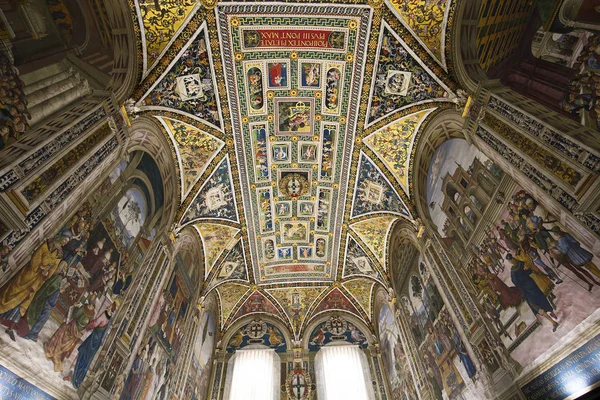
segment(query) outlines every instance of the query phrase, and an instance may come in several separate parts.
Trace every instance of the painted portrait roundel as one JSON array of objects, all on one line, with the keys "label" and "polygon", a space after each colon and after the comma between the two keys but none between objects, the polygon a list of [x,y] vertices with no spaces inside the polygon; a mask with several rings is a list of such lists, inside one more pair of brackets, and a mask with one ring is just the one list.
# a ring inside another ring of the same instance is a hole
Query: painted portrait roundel
[{"label": "painted portrait roundel", "polygon": [[308,179],[303,174],[297,173],[291,173],[286,175],[280,180],[279,184],[279,188],[281,192],[288,197],[293,198],[297,198],[304,195],[308,193],[310,185]]}]

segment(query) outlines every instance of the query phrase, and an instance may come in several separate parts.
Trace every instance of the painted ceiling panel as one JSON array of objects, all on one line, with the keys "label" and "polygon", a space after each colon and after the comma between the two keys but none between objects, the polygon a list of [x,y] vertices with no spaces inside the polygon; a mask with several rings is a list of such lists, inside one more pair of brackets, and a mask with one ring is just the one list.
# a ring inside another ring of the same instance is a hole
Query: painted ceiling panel
[{"label": "painted ceiling panel", "polygon": [[205,279],[209,275],[218,258],[226,249],[230,249],[239,230],[236,228],[224,225],[209,223],[196,223],[194,226],[198,232],[202,240],[205,257]]},{"label": "painted ceiling panel", "polygon": [[214,287],[224,282],[238,280],[248,282],[248,273],[244,248],[244,243],[241,238],[225,257],[218,267],[215,275],[211,281],[209,288]]},{"label": "painted ceiling panel", "polygon": [[257,228],[248,230],[254,273],[259,283],[311,280],[331,280],[336,276],[332,266],[337,264],[341,236],[330,234],[340,229],[348,178],[347,169],[354,136],[355,111],[360,101],[358,88],[361,80],[371,12],[368,7],[273,5],[252,4],[244,6],[230,5],[219,7],[219,22],[237,155],[240,165],[240,182],[245,215],[249,225]]},{"label": "painted ceiling panel", "polygon": [[449,88],[419,59],[411,47],[407,45],[405,41],[384,22],[381,29],[377,59],[374,70],[374,76],[367,124],[371,124],[388,115],[412,105],[438,101],[448,101],[452,95]]},{"label": "painted ceiling panel", "polygon": [[229,325],[245,315],[257,313],[266,313],[270,315],[275,316],[282,320],[286,320],[272,302],[262,293],[258,291],[254,291],[240,307],[231,318],[230,322],[226,324]]},{"label": "painted ceiling panel", "polygon": [[444,67],[446,66],[445,51],[446,31],[452,0],[389,0],[389,3],[399,19],[420,42],[431,55]]},{"label": "painted ceiling panel", "polygon": [[222,118],[220,114],[219,96],[216,90],[216,86],[213,62],[210,48],[207,43],[206,27],[204,25],[194,33],[188,42],[167,67],[167,69],[142,97],[137,104],[143,109],[160,109],[180,112],[202,121],[219,129],[222,129]]},{"label": "painted ceiling panel", "polygon": [[292,289],[288,288],[282,289],[266,289],[266,292],[274,298],[281,306],[286,313],[296,337],[299,339],[300,332],[308,311],[320,294],[328,288],[324,286],[322,287],[296,287]]},{"label": "painted ceiling panel", "polygon": [[237,304],[244,298],[249,290],[249,286],[232,283],[227,283],[216,288],[219,298],[220,304],[221,326],[223,326],[228,319]]},{"label": "painted ceiling panel", "polygon": [[410,195],[409,190],[408,178],[409,173],[410,157],[415,139],[421,125],[424,121],[436,108],[432,108],[414,113],[396,120],[391,124],[375,132],[363,139],[365,143],[382,161],[391,172],[404,190],[407,195]]},{"label": "painted ceiling panel", "polygon": [[349,312],[356,315],[360,317],[361,314],[353,303],[342,292],[339,288],[336,287],[331,290],[315,308],[312,312],[313,316],[325,311],[332,310],[341,310]]},{"label": "painted ceiling panel", "polygon": [[[452,16],[451,0],[390,0],[386,5],[358,5],[340,0],[339,4],[264,2],[227,2],[210,9],[191,2],[136,2],[132,15],[140,29],[142,83],[135,89],[133,112],[159,119],[173,144],[174,162],[179,166],[182,191],[178,231],[192,223],[201,237],[205,259],[205,295],[214,290],[219,294],[221,326],[254,312],[270,312],[286,321],[298,337],[313,315],[328,310],[345,310],[368,320],[372,299],[365,293],[377,282],[389,287],[385,262],[387,239],[392,224],[398,217],[413,219],[414,195],[409,193],[411,152],[429,115],[454,100],[454,83],[445,74],[445,35]],[[426,19],[411,20],[416,15]]]},{"label": "painted ceiling panel", "polygon": [[204,172],[210,162],[224,146],[224,142],[205,132],[193,126],[171,118],[157,117],[166,129],[169,136],[175,145],[182,183],[182,199],[188,196],[192,188]]},{"label": "painted ceiling panel", "polygon": [[372,308],[372,292],[375,282],[369,279],[363,278],[358,278],[347,281],[342,284],[345,289],[351,294],[360,305],[368,316],[372,318],[371,306]]},{"label": "painted ceiling panel", "polygon": [[383,284],[385,280],[380,271],[378,266],[371,259],[358,243],[349,234],[348,236],[346,254],[342,278],[357,276],[366,276],[378,280]]},{"label": "painted ceiling panel", "polygon": [[155,65],[156,61],[163,55],[164,51],[172,42],[182,28],[196,11],[199,7],[201,3],[190,0],[161,0],[160,2],[153,0],[144,0],[136,3],[136,10],[142,32],[142,40],[144,60],[144,74]]},{"label": "painted ceiling panel", "polygon": [[365,154],[361,152],[356,180],[351,217],[354,218],[364,215],[375,214],[384,212],[409,217],[410,213],[397,191],[373,161]]},{"label": "painted ceiling panel", "polygon": [[397,218],[393,216],[390,215],[369,219],[355,223],[351,227],[354,231],[373,253],[381,265],[385,267],[386,266],[385,259],[387,243],[387,236],[392,225],[392,224]]},{"label": "painted ceiling panel", "polygon": [[181,224],[184,225],[190,222],[205,219],[221,219],[235,222],[239,222],[237,212],[235,194],[232,183],[231,173],[231,169],[228,156],[226,156],[215,169],[196,195],[183,217]]}]

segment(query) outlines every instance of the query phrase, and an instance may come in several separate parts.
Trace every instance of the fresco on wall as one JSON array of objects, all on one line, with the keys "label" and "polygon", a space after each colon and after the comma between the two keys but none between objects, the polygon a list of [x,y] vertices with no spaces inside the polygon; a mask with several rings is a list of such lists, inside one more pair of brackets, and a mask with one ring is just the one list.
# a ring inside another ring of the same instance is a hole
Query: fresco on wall
[{"label": "fresco on wall", "polygon": [[309,337],[308,347],[309,351],[318,351],[323,346],[333,341],[345,341],[352,344],[357,345],[364,349],[368,347],[368,343],[366,335],[361,330],[341,316],[333,316],[319,324],[313,329]]},{"label": "fresco on wall", "polygon": [[131,367],[125,378],[118,379],[114,389],[114,393],[121,393],[119,400],[138,400],[165,399],[167,395],[170,378],[174,371],[174,365],[163,347],[152,333],[147,332],[136,354]]},{"label": "fresco on wall", "polygon": [[[103,342],[112,318],[131,284],[133,271],[127,257],[127,241],[121,242],[123,232],[116,231],[110,217],[103,221],[98,221],[91,216],[91,204],[86,202],[62,228],[33,251],[31,260],[0,289],[0,322],[5,328],[0,336],[0,356],[20,364],[19,354],[27,354],[26,365],[37,365],[44,372],[44,379],[50,380],[55,387],[79,387],[85,378],[95,356]],[[139,206],[137,215],[129,214],[119,220],[126,229],[133,229],[130,220],[142,221],[142,210]],[[126,194],[114,209],[121,210],[123,201],[132,201]],[[118,211],[112,211],[111,216],[121,217]]]},{"label": "fresco on wall", "polygon": [[7,56],[3,53],[0,57],[0,87],[0,93],[2,96],[2,105],[0,108],[5,116],[0,122],[0,150],[17,141],[21,135],[25,133],[29,127],[28,118],[31,118],[31,114],[27,110],[27,102],[24,90],[24,83],[19,77],[17,69],[13,67],[13,64]]},{"label": "fresco on wall", "polygon": [[401,18],[401,21],[417,36],[436,59],[441,62],[444,58],[445,38],[445,27],[447,17],[446,13],[451,4],[451,0],[437,0],[433,1],[419,0],[399,1],[401,0],[391,0],[390,2]]},{"label": "fresco on wall", "polygon": [[441,296],[423,260],[419,257],[416,267],[406,280],[400,298],[399,306],[403,313],[427,370],[427,377],[437,399],[445,398],[454,399],[467,395],[472,396],[481,387],[475,387],[477,379],[477,370],[473,361],[468,353],[458,331],[445,307]]},{"label": "fresco on wall", "polygon": [[400,334],[394,315],[387,305],[383,305],[380,311],[378,319],[379,337],[380,347],[384,366],[387,374],[392,400],[412,400],[417,399],[411,374],[408,360],[401,341]]},{"label": "fresco on wall", "polygon": [[455,139],[445,143],[438,150],[430,167],[427,198],[430,203],[430,212],[444,243],[451,254],[461,255],[466,259],[465,274],[478,294],[478,299],[501,338],[511,357],[524,367],[531,363],[600,307],[600,299],[593,291],[600,283],[599,258],[580,242],[580,233],[566,228],[529,193],[514,183],[512,179],[463,140]]},{"label": "fresco on wall", "polygon": [[476,212],[481,214],[485,202],[489,200],[504,173],[482,153],[463,139],[453,139],[443,143],[435,152],[429,170],[427,181],[427,201],[429,206],[431,218],[442,237],[471,232],[476,219]]},{"label": "fresco on wall", "polygon": [[218,102],[218,97],[213,86],[212,63],[206,40],[206,29],[199,29],[191,38],[182,54],[155,86],[140,101],[147,106],[155,106],[172,108],[195,116],[218,128],[222,127]]},{"label": "fresco on wall", "polygon": [[184,324],[187,312],[189,308],[192,294],[192,283],[188,275],[186,266],[181,253],[176,256],[174,269],[165,289],[161,294],[149,319],[148,325],[150,332],[152,332],[161,346],[163,346],[169,356],[174,362],[177,358],[178,354],[184,334]]},{"label": "fresco on wall", "polygon": [[184,397],[185,399],[196,400],[200,400],[205,399],[209,384],[213,355],[214,355],[215,333],[215,320],[211,313],[206,312],[202,315],[199,327],[199,332],[195,342],[192,354],[192,361],[187,380],[187,392]]},{"label": "fresco on wall", "polygon": [[345,278],[354,275],[365,275],[371,277],[380,281],[380,282],[384,282],[383,277],[379,271],[363,249],[360,246],[351,236],[348,235],[346,253],[346,258],[342,277]]},{"label": "fresco on wall", "polygon": [[109,216],[110,221],[114,230],[125,248],[130,247],[140,231],[145,222],[148,211],[148,207],[144,196],[136,187],[128,190],[113,209]]},{"label": "fresco on wall", "polygon": [[206,218],[224,219],[238,222],[231,172],[228,156],[225,156],[203,185],[196,196],[192,201],[183,218],[180,224],[185,224],[191,221]]},{"label": "fresco on wall", "polygon": [[237,329],[227,344],[226,351],[232,353],[239,349],[251,344],[261,344],[274,349],[276,352],[285,353],[287,350],[287,345],[285,337],[280,329],[273,324],[257,319]]},{"label": "fresco on wall", "polygon": [[365,154],[361,153],[356,183],[351,216],[352,218],[367,214],[381,212],[387,212],[407,216],[409,215],[409,211],[394,188],[381,171],[369,157]]},{"label": "fresco on wall", "polygon": [[376,65],[368,118],[370,123],[416,102],[429,102],[442,100],[449,95],[436,76],[429,73],[423,66],[422,62],[413,56],[409,47],[396,33],[384,24],[378,58]]}]

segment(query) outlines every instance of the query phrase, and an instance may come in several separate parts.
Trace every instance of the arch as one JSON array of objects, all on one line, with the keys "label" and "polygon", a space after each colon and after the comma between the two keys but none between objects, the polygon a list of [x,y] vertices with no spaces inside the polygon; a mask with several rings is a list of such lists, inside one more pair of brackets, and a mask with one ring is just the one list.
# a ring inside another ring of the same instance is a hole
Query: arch
[{"label": "arch", "polygon": [[116,0],[104,0],[104,4],[106,9],[111,11],[107,15],[112,29],[111,30],[114,53],[113,58],[113,68],[110,74],[110,81],[107,90],[112,90],[117,103],[122,105],[133,92],[136,86],[141,80],[141,55],[137,52],[138,40],[134,26],[134,22],[127,2]]},{"label": "arch", "polygon": [[[391,288],[396,290],[396,285],[401,273],[401,264],[405,265],[407,261],[412,261],[420,251],[421,245],[413,225],[407,222],[401,222],[392,227],[390,238],[390,251],[388,257],[388,266],[387,270],[390,275]],[[375,306],[374,310],[377,316],[379,312]]]},{"label": "arch", "polygon": [[[251,323],[254,321],[260,320],[277,328],[282,335],[285,343],[285,349],[288,350],[292,349],[293,345],[292,336],[284,321],[272,315],[260,313],[256,313],[241,318],[234,322],[223,334],[221,342],[223,349],[227,349],[235,335],[239,341],[238,335],[243,334],[243,330]],[[240,347],[244,348],[248,343]],[[244,342],[240,342],[241,345]]]},{"label": "arch", "polygon": [[[203,261],[204,257],[202,243],[193,227],[185,227],[182,231],[178,232],[176,238],[174,246],[174,254],[184,253],[184,260],[188,260],[192,262],[193,269],[188,270],[188,275],[192,278],[192,282],[200,287],[203,283],[204,271],[204,263]],[[209,298],[213,298],[214,294],[213,292]],[[194,280],[195,275],[198,279]]]},{"label": "arch", "polygon": [[478,83],[487,81],[488,77],[479,64],[478,51],[477,46],[478,22],[482,0],[464,0],[456,2],[456,6],[454,20],[450,33],[451,37],[450,62],[451,69],[460,86],[464,88],[470,94],[475,93]]},{"label": "arch", "polygon": [[152,185],[149,179],[146,174],[144,174],[138,170],[134,170],[127,178],[126,177],[127,181],[124,186],[125,191],[132,187],[136,187],[143,191],[139,182],[134,182],[138,179],[143,182],[147,191],[149,195],[147,200],[149,203],[149,211],[148,215],[153,215],[157,212],[156,205],[156,201]]},{"label": "arch", "polygon": [[171,145],[168,140],[164,135],[158,123],[149,117],[143,116],[135,119],[129,129],[131,133],[129,142],[126,151],[130,154],[136,151],[142,151],[147,154],[153,159],[157,166],[163,183],[163,188],[164,198],[174,200],[164,204],[165,209],[163,214],[162,225],[166,225],[170,221],[174,220],[180,201],[179,178],[176,167],[176,163],[170,151]]},{"label": "arch", "polygon": [[588,29],[586,30],[598,31],[600,28],[600,26],[591,22],[587,23],[578,21],[579,14],[583,4],[584,0],[565,0],[562,5],[558,13],[559,19],[561,23],[568,27],[573,28]]},{"label": "arch", "polygon": [[372,330],[365,322],[353,314],[342,310],[334,310],[321,313],[316,315],[305,325],[304,334],[302,340],[302,349],[309,349],[310,340],[312,332],[316,329],[318,325],[336,316],[341,317],[349,323],[355,326],[366,338],[367,348],[375,344],[376,340]]},{"label": "arch", "polygon": [[[417,213],[427,228],[431,228],[431,224],[427,222],[431,220],[427,198],[427,181],[430,167],[436,150],[447,140],[460,138],[469,141],[463,132],[464,120],[458,111],[454,110],[444,110],[434,115],[434,116],[424,128],[421,136],[415,147],[415,151],[413,175],[414,190],[413,192],[415,205]],[[471,0],[466,0],[467,3]]]}]

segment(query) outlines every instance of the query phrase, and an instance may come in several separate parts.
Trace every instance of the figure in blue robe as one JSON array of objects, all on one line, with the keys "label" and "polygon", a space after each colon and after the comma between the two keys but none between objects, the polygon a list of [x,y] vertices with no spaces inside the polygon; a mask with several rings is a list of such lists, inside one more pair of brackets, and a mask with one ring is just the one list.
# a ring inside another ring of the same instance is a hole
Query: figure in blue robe
[{"label": "figure in blue robe", "polygon": [[463,365],[466,371],[468,376],[473,380],[477,372],[476,368],[467,352],[467,350],[456,328],[454,328],[453,342],[453,346]]},{"label": "figure in blue robe", "polygon": [[88,337],[78,348],[78,353],[76,363],[72,375],[72,383],[75,388],[79,387],[83,381],[93,360],[96,353],[100,347],[109,329],[111,319],[115,304],[113,302],[113,307],[105,312],[97,318],[91,321],[85,329],[88,330],[94,329]]}]

